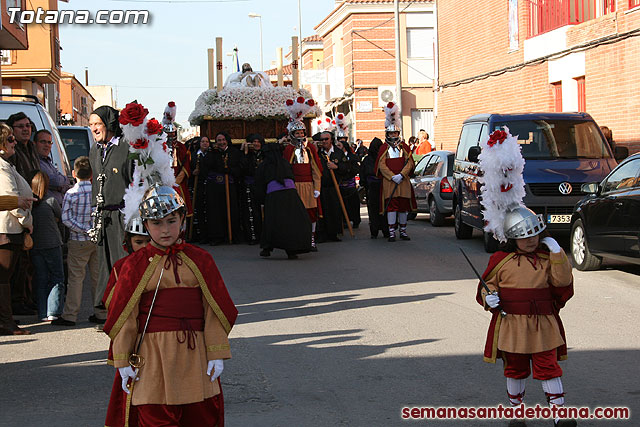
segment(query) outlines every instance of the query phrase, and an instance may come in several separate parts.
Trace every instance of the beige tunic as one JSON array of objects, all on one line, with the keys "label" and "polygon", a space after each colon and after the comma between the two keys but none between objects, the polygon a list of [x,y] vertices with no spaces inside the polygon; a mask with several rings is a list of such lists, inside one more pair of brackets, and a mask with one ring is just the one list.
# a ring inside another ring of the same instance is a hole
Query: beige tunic
[{"label": "beige tunic", "polygon": [[[532,264],[523,256],[510,259],[492,276],[486,282],[489,288],[499,292],[501,288],[530,288],[565,287],[571,285],[573,281],[571,266],[564,251],[557,253],[551,253],[548,258],[544,255],[539,255],[535,270]],[[506,352],[528,354],[551,350],[564,344],[556,318],[552,315],[515,315],[507,313],[506,317],[501,320],[498,339],[498,349]],[[482,298],[486,297],[486,292],[482,289]]]},{"label": "beige tunic", "polygon": [[[395,197],[410,198],[412,197],[410,177],[415,167],[415,162],[412,157],[411,153],[403,149],[402,156],[405,161],[408,156],[411,156],[409,160],[402,170],[401,173],[404,178],[397,188],[393,196]],[[396,183],[391,180],[395,173],[390,170],[386,164],[386,161],[389,156],[389,145],[385,143],[386,149],[380,156],[378,167],[380,172],[384,178],[382,182],[383,200],[390,198]]]},{"label": "beige tunic", "polygon": [[310,164],[311,168],[312,180],[311,182],[303,182],[295,181],[296,189],[306,209],[310,209],[317,208],[317,200],[314,196],[314,191],[320,191],[321,187],[321,173],[309,152],[309,148],[305,147],[301,150],[294,148],[291,158],[287,159],[292,165],[299,164]]},{"label": "beige tunic", "polygon": [[[145,360],[145,364],[141,367],[138,375],[140,379],[136,382],[132,396],[132,405],[153,404],[163,404],[174,405],[200,402],[221,392],[217,381],[212,383],[206,373],[208,360],[227,359],[231,357],[229,342],[221,323],[203,296],[204,315],[205,319],[204,331],[197,331],[195,350],[188,349],[186,342],[178,343],[176,331],[156,332],[146,334],[139,353]],[[136,306],[113,341],[114,364],[116,368],[128,366],[127,358],[133,351],[139,337],[137,324],[138,306]],[[172,268],[165,270],[160,285],[160,289],[179,287],[199,287],[195,274],[183,263],[178,268],[181,284],[176,283]],[[164,256],[148,283],[145,292],[153,292],[158,282],[161,267],[167,257]]]}]

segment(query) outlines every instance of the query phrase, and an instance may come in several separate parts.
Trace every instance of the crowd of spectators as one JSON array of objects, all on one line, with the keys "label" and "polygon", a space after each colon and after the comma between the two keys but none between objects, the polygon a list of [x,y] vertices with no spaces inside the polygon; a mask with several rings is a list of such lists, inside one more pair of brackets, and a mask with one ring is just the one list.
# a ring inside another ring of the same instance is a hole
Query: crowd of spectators
[{"label": "crowd of spectators", "polygon": [[[0,335],[30,335],[29,329],[20,328],[14,316],[35,314],[40,321],[50,322],[61,321],[63,312],[75,325],[85,272],[87,265],[95,282],[96,261],[91,258],[92,249],[95,254],[95,244],[89,241],[87,232],[91,225],[90,188],[91,170],[87,156],[75,160],[74,175],[79,182],[71,189],[69,178],[60,172],[53,163],[51,156],[52,144],[52,134],[46,129],[38,130],[26,114],[20,112],[10,116],[5,123],[0,123]],[[63,260],[63,250],[67,235],[70,259],[67,273]],[[65,276],[69,276],[69,285],[71,293],[67,291]]]}]

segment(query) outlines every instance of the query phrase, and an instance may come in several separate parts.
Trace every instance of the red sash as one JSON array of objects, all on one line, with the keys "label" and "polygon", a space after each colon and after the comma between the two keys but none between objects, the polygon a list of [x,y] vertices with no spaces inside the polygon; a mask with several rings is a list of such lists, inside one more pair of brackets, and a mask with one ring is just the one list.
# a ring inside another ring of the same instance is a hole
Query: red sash
[{"label": "red sash", "polygon": [[294,178],[295,182],[313,182],[312,172],[310,163],[305,163],[303,164],[297,163],[292,164],[292,169],[294,174]]},{"label": "red sash", "polygon": [[[185,330],[204,331],[204,309],[201,289],[197,287],[177,287],[179,288],[159,289],[156,298],[147,329],[148,333],[168,331],[181,331]],[[149,291],[142,294],[140,301],[138,320],[139,333],[143,330],[146,322],[153,297],[155,291]]]}]

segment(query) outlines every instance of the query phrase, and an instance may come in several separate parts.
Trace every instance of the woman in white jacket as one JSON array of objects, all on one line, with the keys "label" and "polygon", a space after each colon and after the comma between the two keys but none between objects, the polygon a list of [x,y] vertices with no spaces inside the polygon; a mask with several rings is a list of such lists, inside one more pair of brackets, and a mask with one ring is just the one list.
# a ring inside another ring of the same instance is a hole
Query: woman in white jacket
[{"label": "woman in white jacket", "polygon": [[[18,208],[12,210],[0,211],[0,335],[26,335],[31,333],[27,330],[19,328],[13,319],[11,305],[10,279],[14,271],[17,256],[24,246],[25,235],[32,231],[32,219],[30,210]],[[30,186],[17,172],[14,166],[7,161],[15,152],[16,141],[11,128],[2,123],[0,127],[0,196],[6,195],[22,197],[32,197],[32,191]]]}]

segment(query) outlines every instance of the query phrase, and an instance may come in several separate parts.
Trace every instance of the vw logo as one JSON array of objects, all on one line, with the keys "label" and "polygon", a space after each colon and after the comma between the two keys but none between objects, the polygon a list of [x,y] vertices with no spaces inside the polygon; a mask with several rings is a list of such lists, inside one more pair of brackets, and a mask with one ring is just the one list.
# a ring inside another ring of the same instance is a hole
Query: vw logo
[{"label": "vw logo", "polygon": [[571,184],[567,182],[564,182],[560,184],[558,188],[559,192],[564,195],[568,195],[572,192],[572,188]]}]

